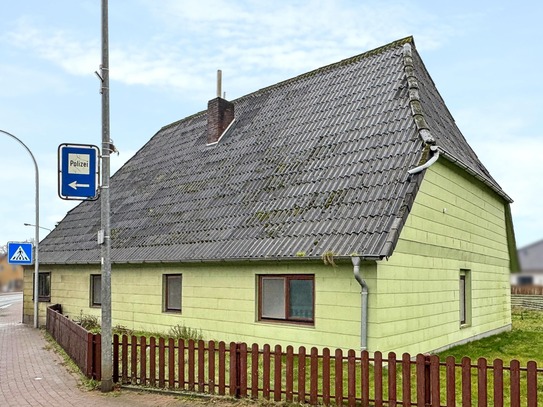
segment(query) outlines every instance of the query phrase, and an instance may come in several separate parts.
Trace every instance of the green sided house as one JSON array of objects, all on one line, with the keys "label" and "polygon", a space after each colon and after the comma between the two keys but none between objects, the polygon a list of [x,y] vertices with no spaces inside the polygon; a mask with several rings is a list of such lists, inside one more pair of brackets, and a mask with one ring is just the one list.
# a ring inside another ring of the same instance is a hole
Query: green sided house
[{"label": "green sided house", "polygon": [[[161,128],[111,179],[112,324],[150,331],[168,331],[172,326],[181,325],[201,330],[206,339],[260,343],[409,352],[430,352],[510,329],[510,271],[516,267],[515,244],[508,196],[498,185],[462,136],[409,37],[271,86],[229,102],[219,97],[210,101],[206,110]],[[100,246],[96,242],[100,224],[100,201],[85,201],[71,211],[40,244],[40,313],[42,324],[46,305],[59,302],[67,315],[101,314]],[[26,270],[24,320],[33,320],[31,270]]]}]

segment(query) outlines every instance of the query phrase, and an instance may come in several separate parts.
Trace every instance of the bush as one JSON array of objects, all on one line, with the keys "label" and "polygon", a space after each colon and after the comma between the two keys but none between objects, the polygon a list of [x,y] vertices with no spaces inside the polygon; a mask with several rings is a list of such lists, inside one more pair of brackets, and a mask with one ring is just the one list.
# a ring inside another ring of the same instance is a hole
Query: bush
[{"label": "bush", "polygon": [[172,326],[169,331],[168,337],[175,339],[179,339],[188,340],[192,339],[196,341],[203,339],[202,335],[201,330],[195,329],[177,324],[179,325]]},{"label": "bush", "polygon": [[100,331],[100,325],[98,317],[93,315],[86,315],[81,311],[79,318],[75,318],[74,321],[88,331],[93,332],[95,333]]},{"label": "bush", "polygon": [[134,331],[130,329],[125,326],[121,325],[117,324],[119,325],[114,326],[112,330],[113,330],[113,333],[118,335],[121,336],[125,335],[128,336],[132,336],[134,333]]}]

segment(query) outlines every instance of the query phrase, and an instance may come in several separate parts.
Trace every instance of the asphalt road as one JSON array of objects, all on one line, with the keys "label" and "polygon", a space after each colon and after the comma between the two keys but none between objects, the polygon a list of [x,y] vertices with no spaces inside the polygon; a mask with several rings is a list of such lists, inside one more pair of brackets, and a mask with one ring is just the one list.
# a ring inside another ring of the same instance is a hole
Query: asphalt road
[{"label": "asphalt road", "polygon": [[[23,293],[0,293],[0,311],[7,311],[8,308],[13,308],[13,307],[17,308],[22,309]],[[0,320],[0,325],[2,325],[4,321]],[[6,320],[5,324],[7,325],[8,323]],[[22,314],[21,319],[22,321]]]}]

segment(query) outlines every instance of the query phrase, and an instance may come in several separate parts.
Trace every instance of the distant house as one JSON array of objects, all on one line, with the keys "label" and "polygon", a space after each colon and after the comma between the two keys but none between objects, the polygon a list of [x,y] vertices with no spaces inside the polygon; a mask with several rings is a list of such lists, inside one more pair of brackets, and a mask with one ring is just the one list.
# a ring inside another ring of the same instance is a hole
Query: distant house
[{"label": "distant house", "polygon": [[0,292],[5,292],[22,291],[23,287],[23,267],[19,265],[9,264],[7,257],[4,253],[0,257]]},{"label": "distant house", "polygon": [[[511,328],[509,272],[517,266],[509,197],[498,185],[462,136],[409,37],[251,93],[230,102],[219,97],[208,102],[208,109],[161,128],[111,179],[112,305],[113,325],[155,331],[181,325],[201,330],[205,338],[218,340],[409,352],[434,351]],[[96,241],[100,225],[100,201],[86,201],[72,210],[40,244],[40,259],[45,303],[61,303],[66,314],[100,314],[100,248]],[[24,320],[32,321],[30,269],[25,288]]]},{"label": "distant house", "polygon": [[520,265],[520,273],[511,275],[511,283],[517,285],[536,285],[543,286],[543,240],[538,241],[518,249],[518,257]]}]

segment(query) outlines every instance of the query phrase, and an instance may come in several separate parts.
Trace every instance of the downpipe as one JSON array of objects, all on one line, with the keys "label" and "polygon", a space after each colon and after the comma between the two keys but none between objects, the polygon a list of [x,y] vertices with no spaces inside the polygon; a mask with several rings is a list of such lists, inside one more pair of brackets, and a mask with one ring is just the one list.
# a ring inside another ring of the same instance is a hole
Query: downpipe
[{"label": "downpipe", "polygon": [[433,153],[432,157],[425,163],[417,167],[408,170],[408,174],[412,175],[421,172],[426,169],[428,168],[437,161],[440,155],[439,151],[439,147],[438,147],[434,145],[430,147],[430,151],[434,152]]},{"label": "downpipe", "polygon": [[367,350],[367,342],[368,334],[367,336],[368,314],[368,286],[366,282],[362,278],[360,272],[360,257],[356,256],[352,256],[351,259],[352,260],[354,277],[361,287],[361,346],[360,344],[361,350]]}]

